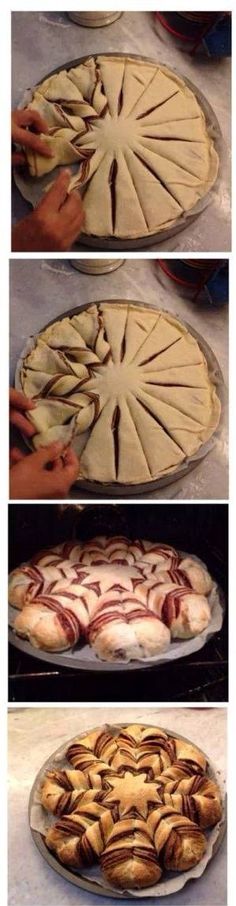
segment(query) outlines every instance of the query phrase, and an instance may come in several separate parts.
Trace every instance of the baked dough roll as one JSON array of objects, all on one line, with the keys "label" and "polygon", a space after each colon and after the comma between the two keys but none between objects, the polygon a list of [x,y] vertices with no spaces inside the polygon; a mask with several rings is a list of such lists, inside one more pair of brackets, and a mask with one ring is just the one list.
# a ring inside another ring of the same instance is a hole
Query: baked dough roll
[{"label": "baked dough roll", "polygon": [[77,570],[68,559],[64,561],[58,561],[58,564],[44,567],[32,567],[32,570],[36,570],[35,581],[32,578],[32,582],[27,589],[25,595],[25,604],[31,603],[32,600],[37,596],[41,594],[53,594],[55,589],[61,585],[68,588],[78,581],[77,576]]},{"label": "baked dough roll", "polygon": [[14,628],[17,633],[29,639],[33,646],[44,650],[57,651],[64,650],[75,645],[84,633],[90,619],[90,610],[92,603],[97,604],[97,594],[90,589],[86,591],[82,586],[76,585],[76,593],[67,588],[61,588],[60,583],[57,591],[52,594],[38,595],[30,604],[25,606],[22,611],[17,617],[14,624]]},{"label": "baked dough roll", "polygon": [[72,561],[72,563],[80,560],[81,546],[78,542],[68,541],[54,546],[53,548],[45,549],[41,550],[39,553],[34,555],[31,560],[32,565],[46,566],[51,565],[56,565],[60,561],[62,562],[66,560]]},{"label": "baked dough roll", "polygon": [[196,865],[202,858],[206,850],[206,839],[196,823],[181,815],[181,817],[174,809],[164,806],[150,813],[147,823],[147,830],[152,836],[158,857],[167,870],[182,871],[186,871]]},{"label": "baked dough roll", "polygon": [[33,647],[48,651],[62,651],[74,646],[80,638],[81,630],[79,619],[76,614],[61,606],[59,604],[55,606],[55,600],[50,598],[50,596],[37,599],[37,604],[26,605],[16,619],[14,625],[14,629],[20,636],[29,640]]},{"label": "baked dough roll", "polygon": [[78,770],[83,771],[84,775],[88,780],[96,789],[100,789],[102,784],[102,779],[109,771],[113,771],[113,758],[117,751],[117,744],[115,739],[108,733],[98,730],[95,736],[89,735],[83,738],[75,739],[65,755],[72,766]]},{"label": "baked dough roll", "polygon": [[46,592],[50,593],[53,592],[54,586],[59,580],[66,580],[68,584],[77,579],[78,571],[69,560],[59,560],[55,565],[39,566],[30,564],[19,568],[13,571],[9,577],[9,603],[20,609],[26,604],[31,602],[37,595]]},{"label": "baked dough roll", "polygon": [[121,565],[131,564],[136,560],[130,550],[130,544],[129,540],[123,536],[114,536],[110,538],[95,538],[92,542],[87,542],[81,554],[81,563],[88,565],[98,565],[111,562]]},{"label": "baked dough roll", "polygon": [[206,568],[204,568],[196,561],[191,558],[186,558],[183,560],[179,559],[177,568],[173,565],[169,564],[167,569],[165,566],[161,569],[156,568],[154,573],[157,583],[165,583],[172,582],[179,585],[191,588],[199,594],[208,595],[213,587],[213,582]]},{"label": "baked dough roll", "polygon": [[22,566],[15,569],[9,574],[8,587],[8,594],[9,604],[19,609],[21,609],[24,605],[27,591],[30,587],[34,587],[37,580],[38,585],[43,585],[39,572],[37,576],[32,566]]},{"label": "baked dough roll", "polygon": [[121,889],[138,889],[155,884],[159,881],[162,873],[161,868],[157,860],[156,852],[144,821],[132,818],[128,818],[117,823],[111,833],[104,851],[101,857],[101,866],[104,876],[111,885]]},{"label": "baked dough roll", "polygon": [[204,595],[208,595],[211,591],[213,586],[213,582],[208,570],[195,560],[190,557],[186,557],[180,561],[179,568],[186,578],[193,589],[200,594]]},{"label": "baked dough roll", "polygon": [[153,597],[149,596],[148,605],[170,629],[172,638],[180,638],[184,639],[191,638],[202,632],[209,625],[211,614],[209,605],[206,597],[198,594],[185,587],[180,587],[174,584],[163,583],[156,587]]},{"label": "baked dough roll", "polygon": [[106,660],[119,660],[140,659],[153,656],[158,653],[166,650],[169,645],[170,637],[168,628],[149,611],[139,599],[121,594],[120,599],[112,598],[107,602],[102,604],[101,597],[101,606],[88,628],[88,640],[100,658]]},{"label": "baked dough roll", "polygon": [[93,802],[87,804],[85,807],[84,815],[73,812],[71,815],[64,815],[46,832],[45,842],[49,849],[55,852],[57,856],[62,863],[72,867],[78,868],[87,865],[91,865],[95,862],[101,854],[104,847],[104,841],[109,835],[113,827],[113,820],[110,812],[98,803]]},{"label": "baked dough roll", "polygon": [[[43,807],[50,812],[56,815],[67,814],[76,811],[76,807],[83,802],[84,792],[88,790],[88,785],[82,772],[65,769],[60,771],[47,771],[43,780],[40,791],[40,800]],[[94,799],[94,791],[90,790],[91,798]]]},{"label": "baked dough roll", "polygon": [[163,803],[179,812],[198,824],[202,829],[213,826],[220,820],[222,813],[222,809],[220,797],[220,792],[217,784],[208,777],[204,777],[200,774],[187,778],[174,781],[170,781],[164,786]]},{"label": "baked dough roll", "polygon": [[[73,767],[87,772],[94,771],[97,763],[101,777],[107,765],[116,771],[122,768],[126,769],[132,767],[152,770],[153,775],[159,781],[159,773],[167,768],[176,758],[176,742],[161,729],[157,727],[146,727],[139,724],[131,724],[121,728],[120,732],[115,736],[110,733],[108,728],[103,728],[74,741],[66,753],[67,758]],[[180,751],[180,755],[184,754],[193,761],[198,757],[198,750],[185,744],[184,752]],[[105,760],[100,763],[99,759]]]},{"label": "baked dough roll", "polygon": [[[85,757],[84,753],[77,754],[77,758],[83,766],[83,770],[75,770],[67,769],[60,771],[47,771],[42,783],[40,794],[41,802],[44,808],[56,815],[67,814],[81,809],[86,803],[94,800],[97,792],[102,789],[102,783],[106,777],[113,774],[112,768],[104,762],[100,761],[94,756],[90,754]],[[83,798],[86,791],[89,791],[86,799]]]},{"label": "baked dough roll", "polygon": [[164,544],[157,544],[149,541],[136,539],[130,546],[130,552],[134,553],[135,560],[140,560],[149,563],[157,565],[164,569],[166,563],[178,561],[178,555],[176,549]]}]

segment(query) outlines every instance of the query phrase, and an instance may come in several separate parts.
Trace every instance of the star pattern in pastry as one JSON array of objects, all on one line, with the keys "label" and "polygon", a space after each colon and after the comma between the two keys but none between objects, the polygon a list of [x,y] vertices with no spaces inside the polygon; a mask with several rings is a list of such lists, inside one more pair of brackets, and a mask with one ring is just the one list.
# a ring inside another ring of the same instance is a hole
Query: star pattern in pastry
[{"label": "star pattern in pastry", "polygon": [[119,817],[123,818],[135,810],[136,816],[147,818],[150,806],[155,807],[162,802],[158,792],[158,788],[157,784],[148,780],[146,773],[139,773],[136,775],[125,771],[123,777],[114,778],[109,779],[109,786],[113,789],[107,793],[102,804],[117,805],[119,813]]},{"label": "star pattern in pastry", "polygon": [[151,308],[123,302],[93,304],[85,311],[58,321],[39,334],[32,351],[24,359],[21,374],[21,386],[24,393],[35,400],[35,407],[28,415],[35,428],[34,447],[47,445],[56,440],[72,443],[80,461],[80,477],[91,481],[130,484],[145,483],[175,471],[186,458],[194,454],[213,433],[220,418],[220,405],[213,378],[198,342],[181,322],[167,313]]},{"label": "star pattern in pastry", "polygon": [[20,611],[14,622],[14,630],[21,636],[28,639],[33,646],[50,651],[62,651],[75,646],[84,640],[91,646],[95,655],[100,659],[120,662],[138,660],[163,654],[169,646],[172,638],[189,638],[201,633],[208,625],[212,614],[206,595],[210,594],[213,584],[211,577],[205,567],[190,557],[183,558],[173,547],[139,538],[133,541],[123,536],[98,536],[89,541],[71,541],[63,542],[48,550],[37,553],[28,564],[14,569],[9,578],[9,602]]},{"label": "star pattern in pastry", "polygon": [[101,593],[104,594],[111,590],[123,590],[131,592],[135,591],[136,586],[145,580],[150,574],[150,568],[147,563],[142,567],[131,566],[127,564],[122,566],[122,564],[115,566],[108,561],[104,565],[90,566],[86,572],[86,567],[80,572],[78,568],[78,581],[81,577],[81,585],[86,586],[97,585]]},{"label": "star pattern in pastry", "polygon": [[127,57],[97,56],[88,59],[75,68],[62,70],[46,79],[33,90],[30,107],[38,111],[46,120],[49,130],[45,140],[53,153],[52,159],[46,158],[27,150],[30,177],[43,177],[59,165],[76,165],[70,188],[79,187],[83,191],[85,215],[84,233],[96,236],[123,238],[142,237],[165,229],[194,207],[199,199],[206,194],[216,178],[218,167],[218,158],[213,141],[208,132],[204,113],[194,93],[177,74],[157,63]]},{"label": "star pattern in pastry", "polygon": [[66,753],[68,768],[47,771],[43,779],[41,789],[41,806],[56,815],[56,821],[46,833],[45,842],[61,862],[72,868],[85,868],[99,861],[106,881],[119,888],[147,887],[157,882],[165,869],[182,870],[189,869],[199,862],[206,849],[205,829],[214,825],[221,819],[221,802],[219,787],[208,775],[206,757],[192,742],[176,738],[159,728],[135,724],[114,729],[106,725],[72,741]]}]

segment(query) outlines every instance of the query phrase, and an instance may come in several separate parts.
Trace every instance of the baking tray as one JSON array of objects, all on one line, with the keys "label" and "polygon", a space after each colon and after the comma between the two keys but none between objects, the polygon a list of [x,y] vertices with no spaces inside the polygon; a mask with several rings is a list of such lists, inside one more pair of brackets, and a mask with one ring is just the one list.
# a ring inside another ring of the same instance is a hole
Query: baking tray
[{"label": "baking tray", "polygon": [[[219,168],[216,181],[206,195],[196,203],[189,213],[185,213],[178,218],[175,224],[160,231],[138,239],[124,239],[109,237],[97,237],[81,233],[78,239],[78,243],[87,246],[91,249],[107,251],[133,251],[159,243],[174,236],[195,220],[199,215],[212,201],[213,195],[219,189],[221,164],[225,154],[225,146],[220,126],[217,117],[210,104],[197,86],[177,69],[173,67],[172,71],[185,82],[187,86],[195,95],[204,113],[209,134],[214,141],[215,149],[219,158]],[[60,171],[61,167],[57,168],[39,180],[14,169],[14,177],[16,185],[23,197],[34,207],[38,204],[44,191],[48,187],[52,180]],[[62,64],[44,75],[37,84],[41,84],[45,79],[64,70],[68,70],[80,65],[92,56],[95,57],[102,56],[106,58],[123,57],[159,65],[164,69],[170,69],[166,64],[152,58],[136,54],[119,52],[109,53],[100,51],[88,54]],[[31,89],[27,89],[18,107],[25,107],[31,100]],[[73,164],[71,168],[73,173],[77,171]]]},{"label": "baking tray", "polygon": [[[198,342],[207,362],[209,372],[216,386],[221,405],[220,421],[213,435],[200,448],[193,456],[186,458],[182,464],[163,477],[149,482],[136,484],[122,484],[118,482],[110,483],[104,483],[91,480],[78,478],[75,483],[75,487],[79,490],[91,492],[103,497],[119,497],[136,496],[158,490],[169,485],[194,469],[215,445],[220,436],[224,418],[224,410],[226,402],[226,390],[222,371],[215,355],[206,341],[190,324],[175,313],[162,308],[157,310],[174,317],[184,325]],[[23,349],[16,366],[15,377],[15,388],[22,391],[20,376],[24,358],[33,348],[38,336],[48,327],[66,317],[70,317],[88,309],[93,305],[108,304],[121,304],[121,300],[115,299],[94,301],[65,311],[52,319],[35,335],[30,337]],[[137,305],[149,309],[155,310],[155,306],[142,301],[126,299],[123,304]],[[28,439],[23,437],[28,447],[33,448]]]},{"label": "baking tray", "polygon": [[[113,673],[142,670],[169,664],[176,660],[190,655],[202,649],[207,642],[211,639],[212,635],[220,631],[222,627],[225,610],[225,598],[221,588],[216,582],[208,598],[212,611],[212,617],[208,626],[202,633],[190,639],[172,641],[168,649],[165,653],[144,660],[116,661],[104,661],[98,658],[92,648],[83,641],[68,651],[54,653],[33,647],[29,641],[17,636],[12,627],[18,611],[9,604],[9,642],[22,652],[43,661],[62,667],[93,672]],[[207,568],[200,559],[191,554],[191,558]],[[186,552],[180,551],[182,557],[190,556]]]},{"label": "baking tray", "polygon": [[[36,822],[32,814],[34,808],[37,801],[39,787],[45,771],[53,768],[61,769],[66,760],[65,751],[77,738],[83,738],[86,734],[85,730],[59,747],[45,762],[37,774],[30,794],[28,815],[31,833],[35,844],[46,862],[67,881],[92,893],[105,897],[114,897],[114,899],[146,900],[147,897],[158,897],[170,895],[182,889],[188,881],[201,877],[208,863],[216,854],[223,840],[226,830],[226,782],[223,772],[217,771],[205,752],[200,749],[208,764],[208,775],[220,786],[222,798],[223,811],[221,820],[216,827],[205,833],[210,851],[206,854],[198,865],[186,872],[179,873],[165,872],[165,881],[161,881],[154,887],[132,893],[127,891],[121,892],[105,883],[98,868],[86,870],[96,875],[90,881],[85,872],[70,870],[61,864],[55,855],[47,849],[42,831],[35,828]],[[172,730],[162,727],[164,732],[188,743],[191,742],[188,738],[179,734]],[[115,727],[105,724],[103,729],[109,729],[113,734],[124,725],[119,723]],[[91,733],[96,729],[102,729],[100,726],[86,730]],[[43,818],[45,814],[43,807],[39,806]],[[149,723],[141,725],[146,727],[155,726]],[[99,884],[99,874],[102,879]]]}]

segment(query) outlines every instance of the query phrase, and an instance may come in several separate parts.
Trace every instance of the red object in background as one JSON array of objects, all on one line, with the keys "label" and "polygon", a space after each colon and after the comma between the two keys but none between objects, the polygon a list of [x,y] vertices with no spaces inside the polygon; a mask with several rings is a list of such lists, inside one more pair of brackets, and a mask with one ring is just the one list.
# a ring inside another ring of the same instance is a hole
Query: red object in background
[{"label": "red object in background", "polygon": [[[224,265],[223,260],[211,259],[178,259],[170,260],[164,259],[159,259],[157,263],[160,268],[167,277],[180,289],[182,289],[182,295],[188,297],[193,302],[202,301],[206,301],[212,304],[224,304],[227,300],[227,295],[228,291],[226,285],[219,284],[219,274]],[[211,284],[215,277],[216,281],[214,288]],[[217,272],[219,285],[217,288]],[[207,287],[211,287],[208,292]]]},{"label": "red object in background", "polygon": [[154,13],[155,18],[167,32],[173,36],[179,42],[184,43],[189,45],[188,49],[191,54],[195,53],[208,33],[226,13],[209,12],[205,13],[201,12],[167,12],[159,11]]}]

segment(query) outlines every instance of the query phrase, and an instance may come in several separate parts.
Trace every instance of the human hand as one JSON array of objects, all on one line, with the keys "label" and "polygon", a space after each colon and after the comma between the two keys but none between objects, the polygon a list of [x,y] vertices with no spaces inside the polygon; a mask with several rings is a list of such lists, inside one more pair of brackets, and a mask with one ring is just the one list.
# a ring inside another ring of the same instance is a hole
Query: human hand
[{"label": "human hand", "polygon": [[[39,133],[48,134],[48,127],[47,123],[36,110],[26,109],[13,111],[12,116],[12,141],[24,148],[28,148],[46,157],[53,157],[52,151],[47,144],[41,137]],[[12,157],[12,162],[13,166],[26,165],[26,158],[24,153],[19,151],[14,151]],[[33,131],[27,127],[33,127]]]},{"label": "human hand", "polygon": [[12,238],[12,251],[65,251],[70,248],[80,233],[83,223],[84,216],[81,198],[77,190],[68,195],[68,188],[71,175],[70,170],[64,169],[58,176],[52,186],[46,193],[35,210],[17,223],[13,229]]},{"label": "human hand", "polygon": [[63,444],[58,442],[52,444],[46,448],[42,448],[35,452],[29,455],[22,454],[17,448],[12,448],[10,456],[10,499],[40,499],[63,498],[67,496],[71,486],[77,477],[79,469],[79,462],[75,453],[71,447],[65,448]]},{"label": "human hand", "polygon": [[35,404],[34,401],[26,397],[23,392],[18,391],[13,388],[10,388],[10,411],[9,413],[10,423],[16,427],[21,431],[28,437],[32,437],[35,433],[35,428],[32,424],[26,417],[23,413],[24,413],[35,408]]}]

